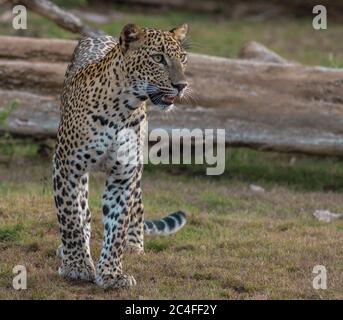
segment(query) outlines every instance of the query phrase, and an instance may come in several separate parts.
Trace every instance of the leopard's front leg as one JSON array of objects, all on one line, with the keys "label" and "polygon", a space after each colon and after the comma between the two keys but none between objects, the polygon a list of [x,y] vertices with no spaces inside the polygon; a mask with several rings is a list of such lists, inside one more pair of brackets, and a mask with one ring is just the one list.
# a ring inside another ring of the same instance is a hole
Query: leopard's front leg
[{"label": "leopard's front leg", "polygon": [[133,191],[134,181],[136,174],[136,168],[132,165],[123,166],[113,168],[107,178],[103,198],[103,218],[104,228],[103,245],[96,272],[96,283],[103,288],[128,288],[134,286],[136,282],[132,275],[122,274],[122,260],[124,249],[126,245],[128,231],[130,220],[130,215],[133,202]]},{"label": "leopard's front leg", "polygon": [[67,174],[68,170],[62,166],[62,163],[56,154],[53,161],[54,165],[53,176],[54,195],[62,243],[57,251],[62,259],[61,265],[59,268],[59,273],[62,277],[79,280],[93,281],[95,272],[90,250],[90,241],[91,231],[90,224],[91,214],[88,205],[88,174]]}]

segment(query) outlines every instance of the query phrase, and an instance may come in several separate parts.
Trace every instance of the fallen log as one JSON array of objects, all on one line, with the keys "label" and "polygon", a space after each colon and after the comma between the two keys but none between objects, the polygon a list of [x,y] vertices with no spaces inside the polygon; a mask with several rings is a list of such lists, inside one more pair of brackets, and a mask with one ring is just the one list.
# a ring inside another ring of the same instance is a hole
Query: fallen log
[{"label": "fallen log", "polygon": [[244,45],[241,49],[238,54],[238,58],[241,59],[253,60],[263,62],[281,63],[284,64],[290,63],[292,62],[288,61],[279,55],[272,51],[267,48],[261,44],[254,41],[251,41]]},{"label": "fallen log", "polygon": [[23,37],[1,36],[0,39],[0,59],[12,59],[10,60],[20,59],[25,61],[58,62],[69,62],[76,43],[75,41],[56,39],[43,39],[39,38]]},{"label": "fallen log", "polygon": [[0,113],[8,108],[11,103],[15,103],[16,107],[8,116],[5,124],[0,124],[0,132],[9,132],[18,136],[31,136],[37,138],[54,137],[57,131],[59,120],[59,105],[58,98],[50,96],[44,96],[22,91],[0,90]]},{"label": "fallen log", "polygon": [[[163,128],[170,132],[174,128],[202,129],[215,128],[226,128],[225,141],[228,146],[244,146],[262,150],[269,150],[283,152],[297,152],[310,154],[338,156],[343,154],[343,133],[338,130],[324,130],[320,127],[298,126],[294,124],[282,125],[282,121],[272,124],[247,118],[228,117],[229,110],[208,108],[197,106],[178,105],[175,111],[167,114],[161,111],[150,109],[148,115],[150,132],[157,128]],[[11,101],[18,100],[19,107],[11,113],[7,119],[6,126],[0,124],[0,131],[6,131],[18,136],[31,136],[38,139],[56,136],[59,120],[59,100],[55,97],[38,95],[26,92],[19,92],[0,90],[0,113]]]},{"label": "fallen log", "polygon": [[[288,101],[292,100],[317,101],[339,103],[343,102],[342,90],[343,86],[343,70],[319,67],[308,67],[296,64],[285,64],[222,58],[197,54],[190,54],[188,70],[187,74],[195,93],[197,103],[217,107],[242,99],[254,105],[256,100],[263,100],[269,95]],[[73,50],[77,42],[69,40],[54,40],[47,47],[47,39],[41,39],[9,37],[0,37],[0,57],[6,57],[7,59],[0,60],[0,81],[1,87],[8,88],[20,85],[24,88],[39,87],[39,90],[43,90],[59,92],[67,64],[62,61],[70,61]],[[58,49],[62,52],[61,59],[62,63],[51,63],[49,58],[53,49]],[[12,56],[15,61],[11,61],[7,47],[11,47],[11,43],[16,43],[16,48],[21,47],[18,54],[14,52]],[[31,62],[27,61],[32,57],[37,58],[37,52],[41,53],[41,61]],[[21,55],[25,55],[25,62],[16,58]],[[50,79],[44,77],[45,72]],[[29,84],[32,79],[34,85]],[[254,95],[254,101],[250,97]]]},{"label": "fallen log", "polygon": [[[174,113],[166,115],[159,112],[150,112],[149,116],[151,128],[157,127],[172,128],[226,128],[226,142],[231,145],[236,145],[280,151],[335,155],[343,155],[343,70],[317,67],[308,67],[291,63],[275,63],[213,57],[190,53],[187,75],[193,91],[194,98],[183,102]],[[22,100],[22,105],[8,120],[7,130],[15,134],[39,136],[55,136],[58,120],[58,94],[61,87],[66,66],[76,44],[76,41],[54,40],[50,46],[46,46],[48,40],[33,40],[31,44],[27,39],[10,38],[6,37],[7,48],[13,40],[19,49],[11,55],[0,37],[0,88],[20,91],[3,91],[0,95],[0,106],[17,97]],[[47,62],[54,46],[63,53],[57,62],[51,63]],[[37,55],[33,52],[41,52],[41,61],[37,61]],[[25,61],[21,60],[21,56],[26,56]]]},{"label": "fallen log", "polygon": [[65,63],[32,62],[21,60],[0,60],[0,87],[8,89],[27,89],[41,94],[48,93],[53,93],[58,94],[61,88],[66,67]]}]

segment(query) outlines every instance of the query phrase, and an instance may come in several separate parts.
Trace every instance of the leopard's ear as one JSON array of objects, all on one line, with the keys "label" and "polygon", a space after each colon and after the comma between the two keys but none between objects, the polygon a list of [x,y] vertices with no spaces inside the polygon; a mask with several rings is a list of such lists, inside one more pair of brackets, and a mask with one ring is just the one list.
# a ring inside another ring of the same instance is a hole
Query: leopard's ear
[{"label": "leopard's ear", "polygon": [[186,24],[184,24],[178,27],[174,28],[171,30],[170,31],[175,40],[182,42],[185,38],[187,34],[188,30],[188,25]]},{"label": "leopard's ear", "polygon": [[123,27],[119,40],[119,43],[123,53],[125,53],[129,50],[133,50],[139,48],[141,41],[144,37],[144,32],[141,28],[134,24],[128,24]]}]

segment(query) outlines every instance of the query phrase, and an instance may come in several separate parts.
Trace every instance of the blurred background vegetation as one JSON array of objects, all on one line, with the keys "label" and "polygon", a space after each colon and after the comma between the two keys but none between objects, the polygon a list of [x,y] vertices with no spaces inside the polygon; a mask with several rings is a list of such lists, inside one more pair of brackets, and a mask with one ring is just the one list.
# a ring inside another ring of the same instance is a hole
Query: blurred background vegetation
[{"label": "blurred background vegetation", "polygon": [[[191,25],[190,38],[192,46],[190,51],[207,54],[228,57],[235,57],[242,46],[249,41],[257,41],[290,60],[294,60],[307,65],[320,65],[332,67],[343,67],[343,42],[341,41],[343,32],[343,1],[325,1],[320,3],[330,2],[330,9],[328,13],[328,30],[314,30],[312,26],[313,15],[312,10],[314,1],[259,1],[229,1],[217,0],[213,1],[205,0],[197,1],[192,4],[186,1],[176,1],[187,8],[182,9],[171,0],[149,1],[136,0],[129,4],[124,1],[112,0],[103,1],[85,0],[55,0],[54,2],[81,17],[85,22],[114,36],[118,36],[122,27],[126,23],[133,22],[143,26],[152,26],[164,29],[168,29],[182,23],[187,22]],[[14,30],[4,15],[5,8],[1,8],[0,13],[0,34],[42,37],[77,38],[77,35],[68,32],[60,28],[50,21],[30,12],[28,21],[29,25],[28,30]],[[149,7],[144,3],[150,3]],[[214,7],[213,3],[219,4]]]}]

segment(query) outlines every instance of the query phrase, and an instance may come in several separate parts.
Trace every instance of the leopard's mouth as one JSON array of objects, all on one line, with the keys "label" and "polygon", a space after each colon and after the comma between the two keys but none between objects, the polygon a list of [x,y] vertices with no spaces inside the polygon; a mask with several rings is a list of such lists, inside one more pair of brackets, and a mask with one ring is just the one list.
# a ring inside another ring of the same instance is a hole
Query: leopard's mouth
[{"label": "leopard's mouth", "polygon": [[159,93],[149,94],[149,97],[152,103],[157,106],[164,110],[165,109],[172,107],[175,101],[177,96],[175,95],[169,95],[162,92],[157,92]]},{"label": "leopard's mouth", "polygon": [[170,105],[174,104],[176,97],[177,96],[163,96],[161,100],[163,102],[166,104]]}]

